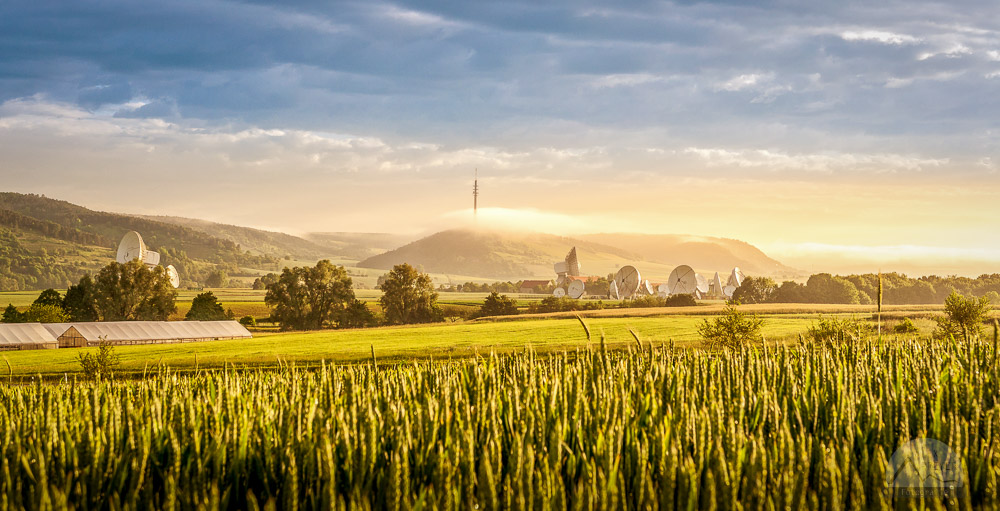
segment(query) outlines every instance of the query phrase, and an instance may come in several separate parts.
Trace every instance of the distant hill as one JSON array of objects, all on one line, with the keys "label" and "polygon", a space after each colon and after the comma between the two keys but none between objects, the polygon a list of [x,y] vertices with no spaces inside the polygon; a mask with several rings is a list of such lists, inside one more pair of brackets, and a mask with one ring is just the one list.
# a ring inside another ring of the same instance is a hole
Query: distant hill
[{"label": "distant hill", "polygon": [[562,260],[570,249],[575,246],[584,272],[591,275],[606,275],[627,264],[635,264],[647,278],[663,281],[676,265],[687,264],[702,272],[718,271],[723,274],[736,265],[752,274],[778,276],[795,275],[799,272],[776,261],[751,245],[740,241],[717,238],[664,235],[599,234],[571,238],[544,234],[495,231],[451,230],[434,234],[391,251],[360,261],[357,266],[365,268],[386,269],[403,262],[422,267],[425,272],[472,275],[490,278],[518,280],[531,277],[554,278],[553,263]]},{"label": "distant hill", "polygon": [[95,211],[64,201],[31,194],[0,193],[0,235],[5,249],[0,251],[0,290],[41,289],[48,287],[62,288],[76,281],[86,272],[92,272],[112,261],[117,243],[126,232],[133,230],[140,232],[149,248],[161,252],[161,264],[174,264],[184,281],[194,284],[203,281],[210,272],[218,268],[237,274],[244,268],[275,270],[280,269],[280,260],[273,256],[248,254],[236,243],[187,227],[140,217]]},{"label": "distant hill", "polygon": [[346,259],[361,260],[399,247],[414,240],[413,236],[384,233],[325,232],[307,234],[306,239]]},{"label": "distant hill", "polygon": [[141,218],[187,227],[220,239],[227,240],[240,246],[242,250],[246,250],[252,253],[281,257],[289,256],[299,260],[318,260],[342,255],[342,253],[320,244],[295,236],[283,233],[225,224],[196,219],[168,216],[145,216]]}]

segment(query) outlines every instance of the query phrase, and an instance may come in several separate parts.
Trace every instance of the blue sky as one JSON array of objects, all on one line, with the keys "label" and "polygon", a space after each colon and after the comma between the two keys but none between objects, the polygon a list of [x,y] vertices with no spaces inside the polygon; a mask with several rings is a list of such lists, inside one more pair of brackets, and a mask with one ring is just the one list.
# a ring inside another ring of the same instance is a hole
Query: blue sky
[{"label": "blue sky", "polygon": [[1000,191],[998,130],[1000,67],[1000,8],[994,2],[487,2],[290,2],[168,1],[31,2],[14,0],[0,4],[0,176],[7,190],[38,192],[101,209],[182,215],[297,232],[317,230],[433,230],[467,218],[469,178],[479,167],[489,219],[564,232],[587,230],[696,233],[741,238],[790,258],[840,257],[885,259],[897,246],[941,260],[1000,260],[1000,243],[983,234],[1000,210],[994,199]]}]

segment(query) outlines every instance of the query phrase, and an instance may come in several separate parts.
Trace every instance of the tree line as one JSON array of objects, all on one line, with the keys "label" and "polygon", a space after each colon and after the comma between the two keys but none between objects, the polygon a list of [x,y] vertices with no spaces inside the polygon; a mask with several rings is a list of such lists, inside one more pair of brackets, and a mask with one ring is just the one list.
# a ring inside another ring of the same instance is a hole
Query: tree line
[{"label": "tree line", "polygon": [[[818,303],[841,304],[874,304],[878,302],[879,274],[866,274],[842,276],[835,276],[828,273],[811,275],[804,285],[789,280],[778,284],[772,279],[765,277],[747,277],[732,298],[742,303]],[[882,286],[882,303],[892,305],[941,303],[953,293],[965,296],[987,297],[994,303],[1000,302],[1000,274],[984,274],[974,279],[966,277],[952,276],[947,277],[931,276],[912,278],[896,273],[881,274]]]}]

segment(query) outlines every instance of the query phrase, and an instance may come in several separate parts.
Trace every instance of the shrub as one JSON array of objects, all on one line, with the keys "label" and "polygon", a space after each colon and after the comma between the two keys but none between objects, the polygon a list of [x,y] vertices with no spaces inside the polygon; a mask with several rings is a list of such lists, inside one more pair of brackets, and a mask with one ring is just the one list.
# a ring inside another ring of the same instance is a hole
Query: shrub
[{"label": "shrub", "polygon": [[103,340],[99,345],[97,353],[88,353],[80,352],[77,357],[82,371],[88,378],[95,379],[99,377],[106,378],[111,378],[120,364],[119,356],[115,353],[113,345]]},{"label": "shrub", "polygon": [[899,323],[893,327],[893,331],[898,334],[909,334],[918,333],[919,329],[913,323],[910,318],[903,318],[903,320]]},{"label": "shrub", "polygon": [[934,318],[937,324],[934,334],[934,338],[945,338],[952,337],[967,340],[977,337],[981,334],[981,325],[986,319],[991,309],[990,299],[985,296],[977,298],[973,296],[964,296],[953,290],[945,301],[945,317]]},{"label": "shrub", "polygon": [[604,308],[603,302],[599,301],[597,302],[578,300],[566,297],[562,297],[548,296],[540,301],[529,305],[529,313],[540,313],[561,312],[585,310],[595,310]]},{"label": "shrub", "polygon": [[668,307],[694,306],[698,304],[693,296],[689,294],[678,294],[664,297],[653,295],[641,296],[622,302],[622,308],[628,308]]},{"label": "shrub", "polygon": [[256,319],[253,316],[247,315],[240,318],[239,321],[240,324],[247,328],[256,327],[257,325]]},{"label": "shrub", "polygon": [[827,319],[820,316],[818,323],[808,328],[807,336],[815,342],[839,342],[850,341],[855,342],[870,337],[875,333],[875,329],[870,323],[860,320],[855,317],[841,319],[833,318]]},{"label": "shrub", "polygon": [[506,295],[502,295],[493,290],[490,295],[486,297],[483,304],[476,313],[474,313],[473,317],[501,316],[514,315],[518,314],[517,303],[515,299],[511,298]]},{"label": "shrub", "polygon": [[746,314],[733,305],[728,305],[722,315],[711,320],[706,319],[698,328],[698,332],[707,343],[712,347],[720,346],[730,348],[737,348],[762,339],[761,330],[764,320],[755,314]]}]

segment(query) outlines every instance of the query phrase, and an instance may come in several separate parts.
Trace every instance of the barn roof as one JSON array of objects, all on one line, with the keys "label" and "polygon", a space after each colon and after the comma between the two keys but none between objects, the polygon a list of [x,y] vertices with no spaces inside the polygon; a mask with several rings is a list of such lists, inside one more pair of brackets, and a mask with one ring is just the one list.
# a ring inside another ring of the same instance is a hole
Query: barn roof
[{"label": "barn roof", "polygon": [[2,323],[0,326],[0,348],[8,348],[20,346],[29,346],[40,347],[44,345],[53,345],[50,347],[56,347],[58,343],[56,336],[54,335],[41,324],[37,323]]},{"label": "barn roof", "polygon": [[159,341],[228,338],[251,338],[252,334],[242,325],[235,321],[120,321],[118,322],[80,322],[44,324],[45,329],[57,337],[63,334],[71,327],[75,328],[80,335],[91,342],[108,341],[112,342],[129,341]]}]

